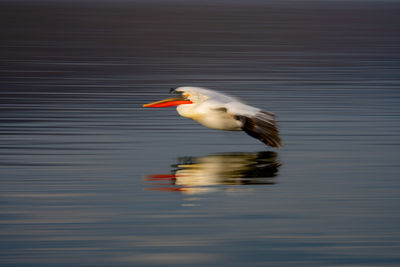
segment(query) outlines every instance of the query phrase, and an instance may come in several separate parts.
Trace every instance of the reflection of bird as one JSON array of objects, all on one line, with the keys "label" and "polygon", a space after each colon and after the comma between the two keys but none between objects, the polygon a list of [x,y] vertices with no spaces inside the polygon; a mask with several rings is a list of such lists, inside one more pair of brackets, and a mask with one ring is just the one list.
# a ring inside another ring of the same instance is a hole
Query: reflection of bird
[{"label": "reflection of bird", "polygon": [[171,90],[176,93],[180,96],[142,105],[145,107],[159,107],[178,106],[177,110],[180,115],[194,120],[207,127],[215,129],[233,131],[244,131],[251,136],[258,139],[267,145],[274,147],[280,147],[282,144],[274,114],[242,103],[236,99],[214,91],[197,87],[181,87]]},{"label": "reflection of bird", "polygon": [[168,184],[152,184],[156,186],[152,189],[170,191],[180,191],[186,193],[194,194],[203,193],[215,190],[215,186],[222,185],[240,185],[273,184],[275,183],[272,178],[276,176],[281,165],[277,159],[277,154],[273,152],[261,152],[259,153],[240,153],[218,154],[195,158],[180,158],[177,165],[173,165],[174,169],[173,174],[167,175],[158,174],[146,176],[144,180],[156,182],[164,181],[166,182],[171,181],[173,187]]}]

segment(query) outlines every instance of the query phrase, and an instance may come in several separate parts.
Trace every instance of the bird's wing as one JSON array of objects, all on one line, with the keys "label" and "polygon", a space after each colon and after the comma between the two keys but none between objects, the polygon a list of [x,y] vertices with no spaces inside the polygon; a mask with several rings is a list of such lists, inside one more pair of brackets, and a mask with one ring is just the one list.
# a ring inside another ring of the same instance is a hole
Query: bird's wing
[{"label": "bird's wing", "polygon": [[180,87],[175,89],[174,92],[182,93],[185,92],[189,93],[196,97],[197,95],[197,97],[201,96],[202,100],[210,100],[216,104],[226,103],[239,101],[239,100],[231,96],[212,90],[205,88],[199,87],[183,86],[185,87]]},{"label": "bird's wing", "polygon": [[233,115],[235,119],[239,120],[242,124],[242,130],[246,132],[249,135],[261,141],[267,145],[273,147],[280,147],[283,145],[281,139],[279,135],[279,131],[277,125],[274,114],[267,111],[260,110],[260,109],[249,106],[239,102],[235,102],[224,105],[226,109],[227,107],[227,112]]}]

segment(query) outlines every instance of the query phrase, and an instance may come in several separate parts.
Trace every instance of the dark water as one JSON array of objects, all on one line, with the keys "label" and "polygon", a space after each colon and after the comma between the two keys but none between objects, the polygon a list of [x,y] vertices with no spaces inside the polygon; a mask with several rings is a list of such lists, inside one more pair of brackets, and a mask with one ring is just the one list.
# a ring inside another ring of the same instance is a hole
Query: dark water
[{"label": "dark water", "polygon": [[[360,1],[348,2],[326,1],[264,3],[255,1],[244,5],[237,1],[200,4],[166,3],[153,2],[146,4],[124,2],[108,4],[91,1],[86,4],[3,2],[1,6],[0,82],[0,266],[343,266],[400,266],[400,34],[400,7],[397,1]],[[214,131],[178,116],[174,109],[142,109],[141,104],[167,97],[169,88],[181,85],[207,86],[234,95],[255,106],[274,112],[278,117],[285,148],[274,151],[243,133]]]}]

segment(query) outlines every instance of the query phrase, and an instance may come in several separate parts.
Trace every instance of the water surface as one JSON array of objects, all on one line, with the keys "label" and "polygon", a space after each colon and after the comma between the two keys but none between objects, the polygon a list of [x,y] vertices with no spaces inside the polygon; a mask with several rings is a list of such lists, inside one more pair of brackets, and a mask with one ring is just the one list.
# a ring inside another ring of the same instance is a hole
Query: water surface
[{"label": "water surface", "polygon": [[[223,2],[200,4],[166,3],[162,4],[124,3],[112,4],[2,3],[1,16],[0,163],[0,261],[2,266],[267,266],[398,266],[400,262],[400,189],[399,170],[400,120],[399,7],[396,2],[302,2],[231,4]],[[206,86],[238,97],[247,103],[276,113],[285,147],[279,150],[270,149],[244,133],[215,131],[178,116],[174,109],[142,109],[142,104],[169,96],[169,88],[182,85]]]}]

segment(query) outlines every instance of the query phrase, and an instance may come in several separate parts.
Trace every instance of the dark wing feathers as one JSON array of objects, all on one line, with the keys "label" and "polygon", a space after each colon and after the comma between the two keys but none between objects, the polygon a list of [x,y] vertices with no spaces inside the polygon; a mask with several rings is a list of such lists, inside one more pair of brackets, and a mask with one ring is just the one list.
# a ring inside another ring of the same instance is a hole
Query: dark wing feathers
[{"label": "dark wing feathers", "polygon": [[236,115],[236,119],[242,121],[242,129],[249,135],[261,141],[267,145],[273,147],[280,147],[283,145],[281,139],[279,135],[279,131],[277,127],[277,123],[276,123],[274,114],[266,111],[258,111],[255,116],[251,117],[246,116],[242,115]]}]

